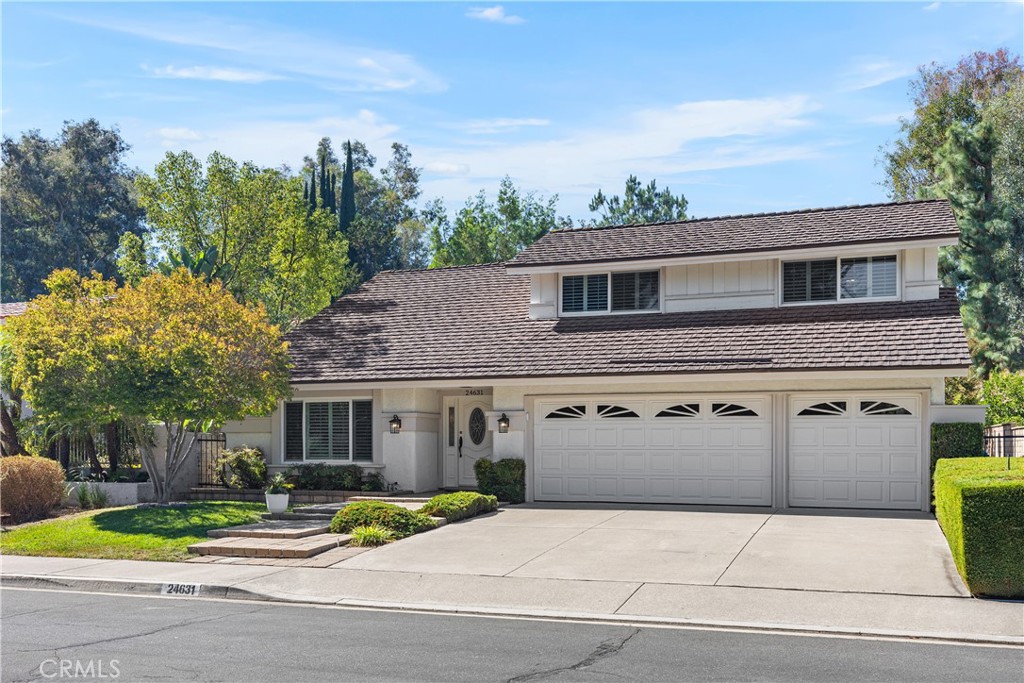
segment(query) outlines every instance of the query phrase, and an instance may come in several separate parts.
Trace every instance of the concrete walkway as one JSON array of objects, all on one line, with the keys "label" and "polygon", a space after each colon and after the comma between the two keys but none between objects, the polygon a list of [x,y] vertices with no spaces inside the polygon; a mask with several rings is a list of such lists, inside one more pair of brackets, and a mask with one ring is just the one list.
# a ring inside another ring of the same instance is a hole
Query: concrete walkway
[{"label": "concrete walkway", "polygon": [[1024,603],[971,599],[956,571],[944,538],[933,516],[917,513],[775,513],[761,509],[535,505],[500,508],[496,513],[439,528],[380,548],[331,558],[312,566],[283,566],[258,558],[174,563],[5,556],[0,561],[2,585],[124,592],[159,592],[168,583],[200,584],[199,596],[461,612],[880,635],[1024,644]]},{"label": "concrete walkway", "polygon": [[346,562],[324,569],[218,564],[174,563],[5,556],[0,561],[0,586],[156,594],[168,583],[200,584],[199,597],[288,601],[349,606],[412,609],[462,613],[526,616],[810,632],[907,637],[1024,645],[1024,604],[959,597],[945,597],[661,583],[387,571],[344,568]]}]

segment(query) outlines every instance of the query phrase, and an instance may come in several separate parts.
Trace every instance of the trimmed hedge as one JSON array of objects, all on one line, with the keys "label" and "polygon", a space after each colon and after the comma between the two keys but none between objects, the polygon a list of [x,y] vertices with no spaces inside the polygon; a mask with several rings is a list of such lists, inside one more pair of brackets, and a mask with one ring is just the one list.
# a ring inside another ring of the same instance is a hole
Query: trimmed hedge
[{"label": "trimmed hedge", "polygon": [[980,423],[939,423],[931,425],[931,459],[933,472],[936,460],[943,458],[966,458],[981,457],[985,455],[984,446],[984,425]]},{"label": "trimmed hedge", "polygon": [[977,596],[1012,598],[1024,598],[1024,459],[1012,459],[1012,469],[1008,471],[1006,458],[979,458],[944,459],[937,463],[934,479],[936,516],[949,544],[956,565],[970,591]]},{"label": "trimmed hedge", "polygon": [[0,511],[11,516],[13,522],[23,522],[44,517],[53,509],[60,505],[64,495],[65,474],[59,463],[53,460],[36,456],[10,456],[0,458]]},{"label": "trimmed hedge", "polygon": [[521,503],[525,501],[525,461],[517,458],[507,458],[494,462],[481,458],[474,463],[474,470],[476,475],[479,491],[484,494],[496,496],[499,501],[514,503]]},{"label": "trimmed hedge", "polygon": [[403,538],[435,527],[437,523],[428,516],[393,504],[377,501],[356,501],[345,505],[331,521],[330,528],[331,533],[348,533],[357,527],[378,526],[391,530],[396,538]]},{"label": "trimmed hedge", "polygon": [[484,495],[476,492],[465,491],[436,495],[417,511],[425,515],[436,517],[443,517],[449,522],[453,522],[496,510],[498,506],[498,499],[492,495]]}]

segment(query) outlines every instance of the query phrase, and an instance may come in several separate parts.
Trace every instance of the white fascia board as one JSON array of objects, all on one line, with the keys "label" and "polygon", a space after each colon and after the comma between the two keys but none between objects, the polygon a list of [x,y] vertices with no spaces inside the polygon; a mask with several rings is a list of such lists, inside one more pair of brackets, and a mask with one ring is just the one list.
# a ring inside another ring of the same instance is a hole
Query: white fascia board
[{"label": "white fascia board", "polygon": [[714,373],[701,374],[689,373],[638,374],[606,376],[583,376],[575,375],[508,378],[410,380],[339,383],[291,383],[295,390],[350,391],[373,389],[406,388],[428,388],[442,390],[468,389],[482,387],[535,385],[555,382],[563,384],[604,386],[620,384],[653,383],[675,384],[691,382],[735,381],[739,379],[754,381],[817,380],[826,379],[848,380],[867,379],[928,378],[962,377],[968,374],[967,368],[930,368],[926,369],[908,369],[845,371],[840,370]]},{"label": "white fascia board", "polygon": [[525,266],[506,265],[507,274],[528,274],[557,273],[566,274],[600,271],[632,271],[678,265],[780,259],[798,259],[855,255],[877,255],[882,252],[893,252],[907,249],[950,246],[958,243],[957,237],[947,237],[918,240],[880,241],[848,245],[784,249],[779,250],[687,256],[630,260],[598,261],[578,263]]}]

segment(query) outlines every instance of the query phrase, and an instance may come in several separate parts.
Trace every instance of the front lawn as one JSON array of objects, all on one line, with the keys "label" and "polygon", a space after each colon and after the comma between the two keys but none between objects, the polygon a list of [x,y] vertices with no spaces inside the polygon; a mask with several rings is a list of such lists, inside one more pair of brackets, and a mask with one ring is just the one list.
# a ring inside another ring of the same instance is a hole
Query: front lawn
[{"label": "front lawn", "polygon": [[212,529],[257,522],[266,508],[264,504],[227,501],[192,502],[183,507],[131,507],[91,511],[69,518],[50,520],[13,529],[0,535],[0,550],[5,554],[89,558],[178,561],[189,557],[187,546],[207,539],[206,532]]}]

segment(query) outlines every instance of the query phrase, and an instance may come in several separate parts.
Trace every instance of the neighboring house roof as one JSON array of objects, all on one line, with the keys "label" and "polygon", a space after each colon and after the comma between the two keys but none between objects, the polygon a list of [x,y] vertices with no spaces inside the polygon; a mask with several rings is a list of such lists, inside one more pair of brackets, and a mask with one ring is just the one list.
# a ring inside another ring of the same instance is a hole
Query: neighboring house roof
[{"label": "neighboring house roof", "polygon": [[28,302],[12,302],[8,303],[0,303],[0,320],[13,316],[16,316],[24,313],[27,308]]},{"label": "neighboring house roof", "polygon": [[738,254],[848,245],[942,239],[956,240],[959,232],[948,202],[944,200],[921,201],[803,210],[797,211],[697,219],[687,221],[563,230],[549,233],[527,248],[507,265],[512,268],[733,254]]},{"label": "neighboring house roof", "polygon": [[503,378],[762,371],[964,368],[970,363],[957,301],[949,290],[938,299],[924,301],[820,305],[724,311],[611,315],[535,320],[529,319],[530,276],[506,274],[505,263],[430,270],[384,272],[295,328],[289,335],[294,383],[445,379],[477,380]]}]

